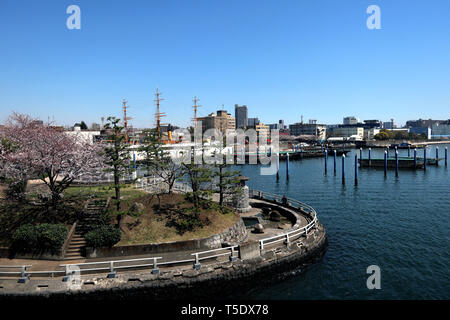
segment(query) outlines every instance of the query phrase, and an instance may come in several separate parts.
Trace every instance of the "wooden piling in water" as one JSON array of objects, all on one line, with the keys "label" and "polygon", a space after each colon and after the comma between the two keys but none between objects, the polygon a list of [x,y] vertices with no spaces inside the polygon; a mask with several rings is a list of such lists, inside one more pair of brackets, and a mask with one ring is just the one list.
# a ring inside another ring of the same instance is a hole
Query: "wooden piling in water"
[{"label": "wooden piling in water", "polygon": [[428,148],[425,146],[424,147],[424,167],[423,165],[424,169],[425,171],[426,169],[427,155],[426,149]]},{"label": "wooden piling in water", "polygon": [[354,163],[355,169],[354,167],[355,173],[355,186],[358,185],[358,161],[356,153],[355,155],[355,159]]},{"label": "wooden piling in water", "polygon": [[287,153],[286,158],[286,178],[288,182],[289,179],[289,153]]},{"label": "wooden piling in water", "polygon": [[447,167],[447,161],[448,149],[449,148],[445,147],[445,167]]},{"label": "wooden piling in water", "polygon": [[436,160],[436,166],[438,166],[439,160],[439,148],[440,147],[436,146],[436,152],[435,150],[436,154],[435,156]]},{"label": "wooden piling in water", "polygon": [[345,154],[343,154],[342,157],[342,184],[345,184]]},{"label": "wooden piling in water", "polygon": [[325,150],[324,164],[325,176],[327,173],[327,166],[328,154],[328,150]]},{"label": "wooden piling in water", "polygon": [[336,175],[336,150],[334,150],[334,175]]},{"label": "wooden piling in water", "polygon": [[279,152],[277,152],[276,155],[276,179],[278,182],[279,178]]},{"label": "wooden piling in water", "polygon": [[388,175],[387,174],[387,152],[385,149],[384,156],[384,176]]},{"label": "wooden piling in water", "polygon": [[415,148],[414,151],[414,169],[416,169],[417,165],[417,148]]},{"label": "wooden piling in water", "polygon": [[398,150],[396,150],[395,153],[395,172],[397,178],[398,176],[399,165],[398,156]]}]

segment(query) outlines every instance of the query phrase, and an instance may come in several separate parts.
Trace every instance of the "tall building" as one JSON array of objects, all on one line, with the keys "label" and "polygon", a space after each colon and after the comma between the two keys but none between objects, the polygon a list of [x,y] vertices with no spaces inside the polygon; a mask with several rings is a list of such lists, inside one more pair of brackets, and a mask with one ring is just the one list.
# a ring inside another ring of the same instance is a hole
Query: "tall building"
[{"label": "tall building", "polygon": [[235,118],[230,115],[226,110],[218,110],[217,113],[212,113],[205,117],[200,117],[196,119],[202,122],[202,131],[204,132],[209,129],[218,129],[225,136],[227,129],[235,129]]},{"label": "tall building", "polygon": [[237,128],[241,128],[246,129],[246,128],[248,125],[248,110],[246,105],[239,106],[238,104],[235,104],[235,127]]}]

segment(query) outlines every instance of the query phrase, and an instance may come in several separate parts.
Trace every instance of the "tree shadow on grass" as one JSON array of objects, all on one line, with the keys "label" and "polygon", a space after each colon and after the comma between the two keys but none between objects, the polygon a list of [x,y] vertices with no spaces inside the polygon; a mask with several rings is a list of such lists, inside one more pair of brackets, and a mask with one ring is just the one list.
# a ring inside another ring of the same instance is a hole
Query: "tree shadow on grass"
[{"label": "tree shadow on grass", "polygon": [[184,201],[182,205],[178,204],[155,204],[153,207],[155,213],[161,216],[161,220],[163,219],[167,220],[165,226],[171,228],[175,228],[178,235],[182,235],[186,232],[194,231],[197,229],[209,224],[210,222],[206,216],[202,216],[200,212],[195,208],[191,206],[182,206],[188,204]]}]

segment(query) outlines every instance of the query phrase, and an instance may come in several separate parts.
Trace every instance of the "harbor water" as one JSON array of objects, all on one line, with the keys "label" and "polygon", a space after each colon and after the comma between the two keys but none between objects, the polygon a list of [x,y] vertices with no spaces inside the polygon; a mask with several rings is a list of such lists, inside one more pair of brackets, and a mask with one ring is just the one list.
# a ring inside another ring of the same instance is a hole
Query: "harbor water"
[{"label": "harbor water", "polygon": [[[280,178],[277,183],[275,175],[260,175],[260,165],[244,165],[237,167],[249,179],[248,187],[297,199],[314,207],[328,234],[329,246],[323,260],[311,266],[304,272],[267,288],[246,292],[241,295],[249,299],[450,299],[450,172],[441,159],[439,166],[427,166],[426,170],[400,169],[397,177],[394,169],[389,169],[385,178],[383,168],[358,168],[358,186],[354,182],[354,155],[361,152],[357,149],[350,152],[345,159],[346,184],[342,184],[341,172],[342,158],[338,156],[336,176],[333,171],[333,155],[329,154],[327,175],[324,169],[324,158],[318,158],[289,161],[289,180],[287,182],[285,162],[280,160]],[[381,289],[368,290],[366,283],[369,276],[366,272],[369,265],[378,265],[381,271]],[[372,157],[383,158],[384,149],[372,149]],[[427,158],[435,158],[435,146],[429,146]],[[440,158],[444,158],[444,148],[449,145],[439,145]],[[408,150],[401,149],[398,156],[407,156]],[[418,156],[423,157],[423,149],[418,149]],[[363,150],[363,157],[368,157],[368,150]]]}]

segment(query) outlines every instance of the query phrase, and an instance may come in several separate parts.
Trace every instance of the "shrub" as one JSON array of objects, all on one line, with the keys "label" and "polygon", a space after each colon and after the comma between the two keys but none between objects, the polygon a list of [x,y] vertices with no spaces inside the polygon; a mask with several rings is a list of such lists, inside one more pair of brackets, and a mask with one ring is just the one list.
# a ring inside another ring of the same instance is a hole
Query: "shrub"
[{"label": "shrub", "polygon": [[68,233],[66,226],[62,224],[46,224],[32,225],[28,224],[19,227],[13,234],[13,247],[15,251],[24,252],[36,252],[38,251],[43,252],[47,251],[53,254],[59,253],[62,246],[63,245]]},{"label": "shrub", "polygon": [[90,231],[85,235],[85,239],[88,247],[92,247],[96,248],[103,247],[111,247],[117,243],[121,240],[121,234],[120,230],[112,225],[104,225]]},{"label": "shrub", "polygon": [[13,182],[9,184],[7,191],[7,196],[12,199],[23,200],[25,196],[25,194],[27,182],[26,180],[19,180]]}]

